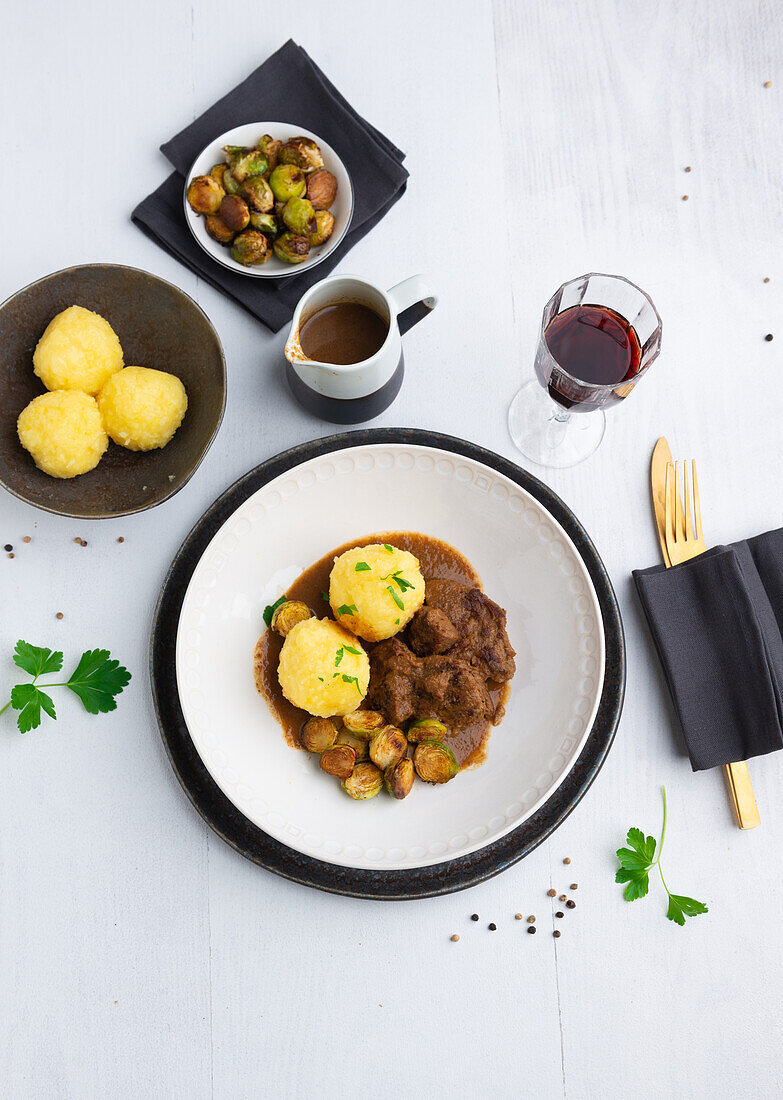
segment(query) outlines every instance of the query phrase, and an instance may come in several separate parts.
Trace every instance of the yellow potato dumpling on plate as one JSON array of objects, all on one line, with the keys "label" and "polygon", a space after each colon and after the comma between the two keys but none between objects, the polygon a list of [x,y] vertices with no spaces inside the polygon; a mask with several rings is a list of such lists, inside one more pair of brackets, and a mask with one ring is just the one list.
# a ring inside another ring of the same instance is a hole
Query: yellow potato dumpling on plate
[{"label": "yellow potato dumpling on plate", "polygon": [[123,352],[118,338],[111,326],[102,316],[81,306],[74,305],[56,315],[50,322],[37,345],[33,357],[34,370],[48,390],[80,390],[95,396],[112,374],[123,368]]},{"label": "yellow potato dumpling on plate", "polygon": [[328,619],[321,620],[310,618],[294,625],[286,636],[280,654],[278,669],[279,682],[284,695],[294,705],[317,717],[342,716],[353,712],[360,706],[368,689],[370,673],[369,659],[359,640],[338,624]]},{"label": "yellow potato dumpling on plate", "polygon": [[136,366],[128,366],[110,378],[99,394],[98,403],[108,434],[115,443],[135,451],[146,451],[166,446],[180,425],[187,409],[188,401],[184,385],[179,378],[167,372]]},{"label": "yellow potato dumpling on plate", "polygon": [[62,390],[43,394],[33,399],[20,414],[17,423],[18,436],[22,445],[31,455],[37,466],[48,475],[62,479],[75,477],[96,467],[108,446],[108,440],[95,399],[86,393],[75,390]]},{"label": "yellow potato dumpling on plate", "polygon": [[423,603],[425,594],[425,584],[417,558],[411,553],[386,544],[371,544],[347,550],[336,559],[330,575],[329,602],[336,620],[367,641],[379,641],[393,636],[403,629]]}]

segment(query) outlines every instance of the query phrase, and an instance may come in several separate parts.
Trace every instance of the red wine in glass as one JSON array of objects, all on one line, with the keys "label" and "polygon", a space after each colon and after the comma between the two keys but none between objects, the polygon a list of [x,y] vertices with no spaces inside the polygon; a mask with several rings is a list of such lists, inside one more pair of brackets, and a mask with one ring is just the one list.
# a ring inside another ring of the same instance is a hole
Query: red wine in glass
[{"label": "red wine in glass", "polygon": [[508,417],[509,431],[513,442],[526,457],[540,465],[563,469],[583,461],[597,449],[604,435],[605,423],[604,409],[628,396],[660,353],[662,322],[649,295],[624,277],[592,272],[570,280],[559,287],[544,307],[535,355],[535,379],[523,384],[510,404]]},{"label": "red wine in glass", "polygon": [[632,391],[634,379],[640,368],[642,359],[641,346],[634,327],[620,314],[605,306],[579,304],[566,309],[552,317],[543,334],[550,357],[536,361],[545,374],[539,379],[547,388],[551,397],[562,406],[577,411],[588,411],[617,402]]}]

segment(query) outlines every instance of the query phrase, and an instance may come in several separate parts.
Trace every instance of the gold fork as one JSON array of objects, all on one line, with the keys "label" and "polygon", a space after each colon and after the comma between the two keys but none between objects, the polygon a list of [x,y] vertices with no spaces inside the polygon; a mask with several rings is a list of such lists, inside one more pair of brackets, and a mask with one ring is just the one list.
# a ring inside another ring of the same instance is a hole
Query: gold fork
[{"label": "gold fork", "polygon": [[[667,551],[673,567],[705,552],[706,546],[703,535],[696,466],[694,460],[691,464],[693,488],[693,515],[691,511],[691,495],[689,491],[688,464],[683,461],[683,487],[682,500],[680,493],[679,463],[667,463],[665,483],[665,538]],[[737,820],[740,829],[749,829],[760,825],[760,819],[746,761],[738,761],[724,766]]]}]

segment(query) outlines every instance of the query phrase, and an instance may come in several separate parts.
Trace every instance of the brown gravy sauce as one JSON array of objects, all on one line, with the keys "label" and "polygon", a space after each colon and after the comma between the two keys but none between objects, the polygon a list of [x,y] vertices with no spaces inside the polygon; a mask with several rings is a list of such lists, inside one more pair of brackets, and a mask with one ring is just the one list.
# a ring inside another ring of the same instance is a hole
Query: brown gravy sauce
[{"label": "brown gravy sauce", "polygon": [[376,354],[385,342],[390,326],[372,309],[362,304],[349,302],[339,302],[332,305],[325,306],[308,317],[300,327],[299,340],[304,355],[311,360],[339,365],[360,363]]},{"label": "brown gravy sauce", "polygon": [[[443,541],[421,533],[393,531],[377,533],[348,542],[328,553],[302,573],[286,592],[288,598],[306,603],[319,618],[332,617],[329,605],[321,596],[328,591],[330,574],[335,558],[350,548],[379,542],[391,544],[412,553],[419,559],[425,582],[436,578],[452,580],[482,588],[480,578],[468,560],[457,550]],[[286,740],[291,747],[304,751],[299,742],[299,732],[310,715],[289,702],[282,693],[277,676],[278,660],[284,639],[268,628],[257,641],[254,657],[254,673],[257,690],[265,699],[273,715],[281,726]],[[510,690],[510,684],[494,685],[488,685],[495,708],[495,716],[492,723],[485,721],[456,730],[446,739],[462,768],[476,767],[484,762],[492,725],[498,725],[502,719]]]}]

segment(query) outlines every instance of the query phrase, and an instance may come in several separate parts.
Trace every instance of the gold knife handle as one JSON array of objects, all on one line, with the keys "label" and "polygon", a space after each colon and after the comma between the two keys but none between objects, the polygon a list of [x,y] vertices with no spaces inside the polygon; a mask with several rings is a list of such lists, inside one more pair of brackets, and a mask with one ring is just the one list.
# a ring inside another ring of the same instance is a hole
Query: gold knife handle
[{"label": "gold knife handle", "polygon": [[747,764],[745,760],[725,765],[725,771],[739,828],[743,830],[751,829],[760,825],[760,818],[751,782]]}]

